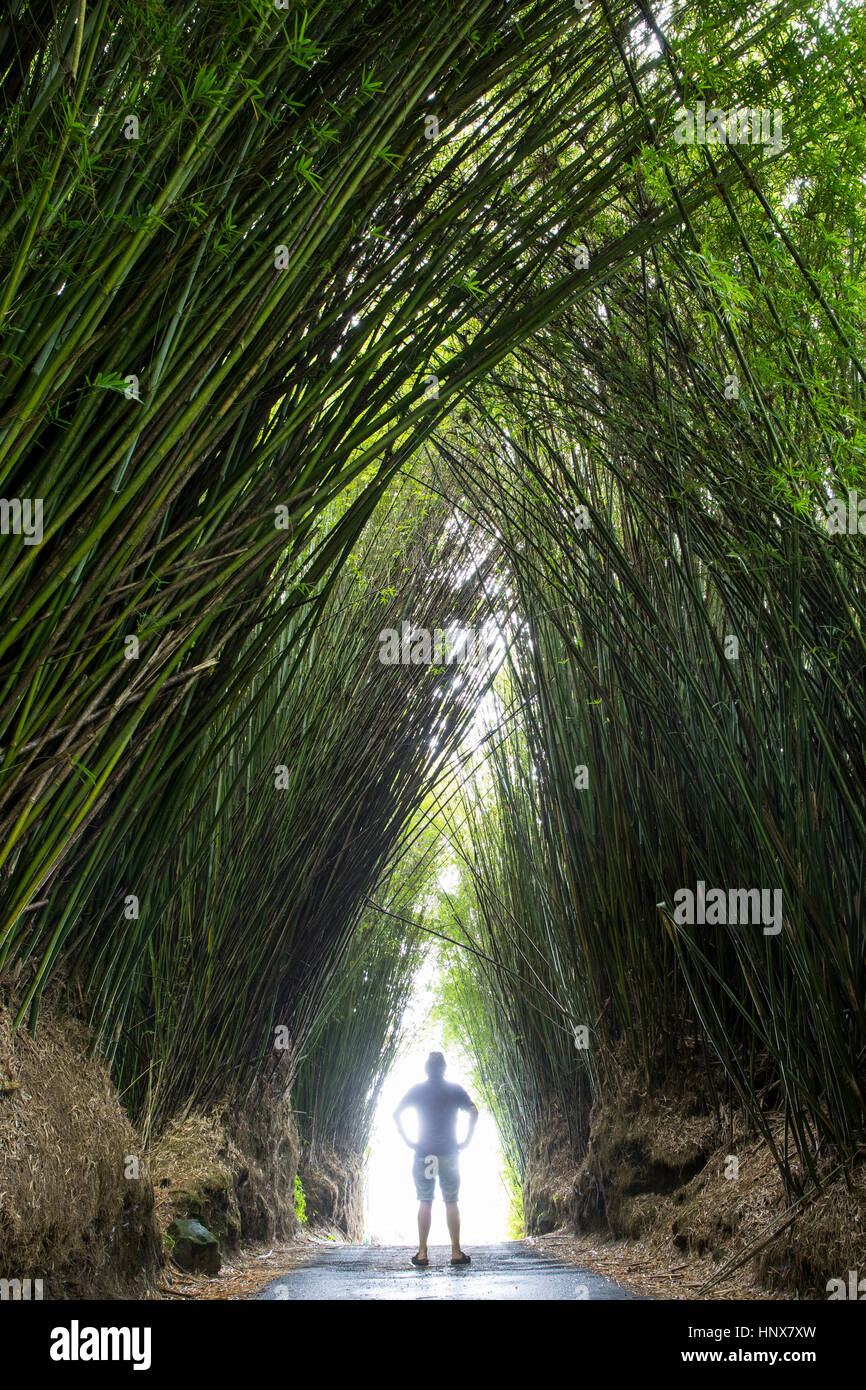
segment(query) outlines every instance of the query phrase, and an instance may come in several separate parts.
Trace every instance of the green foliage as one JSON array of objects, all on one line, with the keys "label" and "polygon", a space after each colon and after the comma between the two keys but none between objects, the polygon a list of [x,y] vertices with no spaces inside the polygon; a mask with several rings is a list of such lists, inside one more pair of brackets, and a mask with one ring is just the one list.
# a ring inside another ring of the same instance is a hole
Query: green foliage
[{"label": "green foliage", "polygon": [[[274,1067],[273,1028],[287,1028],[286,1085],[297,1076],[312,1134],[362,1143],[429,913],[411,840],[428,797],[462,867],[459,889],[432,927],[460,944],[447,952],[442,1014],[468,1043],[514,1171],[553,1106],[581,1149],[591,1101],[627,1066],[655,1085],[686,1058],[719,1109],[737,1099],[771,1143],[768,1106],[785,1112],[779,1165],[792,1187],[829,1146],[848,1160],[864,1145],[866,1028],[863,881],[866,622],[861,536],[827,537],[821,514],[837,488],[864,491],[863,360],[866,135],[851,81],[866,29],[861,7],[687,3],[665,20],[662,48],[629,0],[577,12],[569,2],[405,6],[142,5],[47,7],[17,0],[1,33],[0,183],[9,196],[0,229],[0,468],[4,494],[46,499],[43,544],[0,549],[0,968],[21,983],[20,1015],[35,1027],[43,988],[60,971],[85,1007],[131,1106],[152,1127],[180,1108],[234,1095]],[[375,662],[376,632],[404,618],[491,623],[509,650],[486,727],[443,778],[487,683]],[[787,910],[779,940],[725,929],[710,938],[673,922],[672,892],[698,880],[781,885]],[[681,101],[761,104],[767,91],[786,117],[784,150],[675,146],[674,114]],[[574,789],[575,764],[590,768],[589,793]],[[439,139],[425,139],[424,116],[442,117]],[[122,652],[132,629],[143,644],[138,661]],[[436,372],[440,398],[424,399],[425,373]],[[120,389],[130,373],[142,381],[141,401]],[[739,662],[724,657],[727,634],[740,636]],[[574,269],[574,245],[588,245],[589,267]],[[274,245],[289,246],[289,268],[275,269]],[[589,1028],[591,1048],[575,1049],[574,1027]]]},{"label": "green foliage", "polygon": [[[359,560],[370,589],[359,594],[350,564],[319,597],[321,619],[304,644],[296,644],[291,625],[283,646],[266,646],[248,699],[227,708],[212,729],[213,751],[186,790],[184,831],[160,848],[134,836],[104,866],[97,858],[72,895],[49,906],[62,924],[81,903],[83,923],[69,945],[90,993],[105,1004],[94,1014],[129,1105],[151,1129],[184,1104],[205,1103],[249,1085],[257,1073],[282,1063],[287,1084],[302,1064],[298,1108],[312,1113],[327,1143],[344,1123],[348,1138],[368,1124],[375,1098],[366,1094],[394,1047],[399,1006],[415,963],[416,934],[387,915],[408,908],[428,867],[430,846],[407,828],[419,798],[441,767],[449,746],[433,747],[434,733],[445,725],[458,740],[486,678],[482,667],[461,685],[415,667],[382,665],[377,634],[411,612],[414,621],[433,627],[446,596],[453,613],[455,577],[466,564],[460,541],[443,534],[441,505],[431,505],[422,527],[406,530],[403,517],[416,506],[417,491],[395,487],[364,533]],[[123,926],[125,951],[92,950],[92,943],[117,942],[122,903],[116,884],[142,884],[139,917]],[[405,558],[411,576],[385,611],[377,601],[381,584]],[[483,573],[462,588],[455,608],[469,623],[479,602]],[[112,1037],[114,1010],[125,991],[126,1027]],[[316,1077],[306,1091],[302,1074]]]},{"label": "green foliage", "polygon": [[507,1216],[507,1226],[508,1238],[514,1240],[522,1239],[526,1233],[522,1189],[519,1176],[511,1164],[506,1164],[502,1176],[502,1180],[506,1187],[509,1197],[509,1206]]},{"label": "green foliage", "polygon": [[[849,254],[862,228],[862,209],[831,198],[829,169],[815,170],[808,201],[827,210],[829,237],[816,238],[810,220],[790,215],[801,191],[797,163],[786,154],[754,181],[725,193],[722,210],[688,217],[695,249],[674,236],[536,334],[531,349],[516,348],[500,386],[521,409],[508,434],[479,391],[471,449],[458,435],[436,436],[439,455],[463,485],[466,511],[502,536],[505,582],[523,622],[513,633],[491,733],[466,775],[463,807],[450,836],[461,847],[473,905],[456,912],[454,930],[468,946],[450,986],[500,1110],[508,1151],[521,1157],[552,1107],[559,1109],[579,1154],[586,1145],[589,1104],[630,1070],[649,1088],[684,1070],[719,1110],[737,1102],[772,1147],[789,1188],[798,1190],[828,1147],[850,1162],[864,1146],[866,1019],[862,1006],[866,944],[859,898],[866,806],[859,768],[866,742],[860,687],[866,654],[861,538],[827,536],[826,501],[846,484],[866,493],[858,445],[862,400],[861,332],[846,310],[864,291],[863,258]],[[672,917],[673,893],[700,880],[710,885],[773,885],[784,893],[783,928],[775,939],[754,925],[682,927]],[[820,36],[827,63],[802,75],[802,98],[819,128],[838,113],[829,68],[844,82],[834,33]],[[769,1110],[783,1113],[786,1139],[777,1145]],[[724,640],[739,636],[739,660],[728,660]],[[581,1051],[570,1034],[586,1026],[591,1044]],[[588,789],[575,788],[576,766],[588,768]],[[740,393],[724,392],[735,371]]]},{"label": "green foliage", "polygon": [[312,1030],[292,1093],[313,1167],[321,1150],[358,1155],[365,1151],[383,1081],[398,1052],[403,1036],[403,1012],[424,950],[425,897],[436,872],[436,838],[431,828],[409,827],[377,892],[368,900],[350,944],[340,960],[339,975]]},{"label": "green foliage", "polygon": [[[671,229],[679,214],[633,221],[628,165],[646,116],[622,104],[631,83],[618,52],[625,0],[582,24],[600,59],[574,63],[571,7],[457,5],[448,24],[432,6],[318,8],[222,3],[214,7],[88,6],[78,27],[65,4],[51,10],[19,0],[0,40],[4,85],[0,179],[12,195],[0,232],[0,349],[4,354],[0,471],[8,486],[48,499],[48,527],[40,549],[4,546],[0,555],[2,775],[0,779],[0,962],[34,955],[38,992],[59,961],[81,905],[36,932],[29,908],[61,875],[90,874],[132,836],[170,844],[184,822],[184,795],[220,744],[213,732],[225,709],[247,701],[267,650],[308,639],[318,611],[297,622],[298,604],[338,571],[393,477],[471,386],[573,297],[577,285],[561,255],[562,229],[597,212],[611,239],[599,280]],[[118,654],[132,612],[143,615],[149,646],[133,670]],[[581,140],[560,151],[554,182],[545,180],[546,146],[585,112]],[[674,88],[660,59],[645,70],[646,100],[661,113]],[[448,116],[448,140],[426,141],[422,122],[431,96]],[[421,366],[441,362],[440,401],[422,410]],[[329,507],[362,479],[332,530],[324,524]],[[296,137],[312,123],[328,137],[298,154]],[[138,402],[114,387],[130,371],[143,382]],[[93,768],[95,783],[84,787],[66,754]],[[274,270],[274,245],[290,246],[289,268]],[[692,207],[712,197],[699,188],[684,191]],[[125,121],[140,119],[139,139],[125,137]],[[273,526],[276,506],[287,508],[287,527]],[[126,987],[109,1007],[126,1008]],[[556,53],[561,77],[547,80]]]},{"label": "green foliage", "polygon": [[296,1173],[294,1183],[294,1206],[295,1216],[301,1224],[306,1224],[308,1220],[306,1209],[306,1197],[300,1177]]}]

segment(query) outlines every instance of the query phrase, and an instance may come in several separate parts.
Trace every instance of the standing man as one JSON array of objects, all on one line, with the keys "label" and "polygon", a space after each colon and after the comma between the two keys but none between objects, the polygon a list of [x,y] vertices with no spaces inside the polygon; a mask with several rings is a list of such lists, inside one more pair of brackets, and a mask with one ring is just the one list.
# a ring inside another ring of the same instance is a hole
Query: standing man
[{"label": "standing man", "polygon": [[[417,1267],[428,1266],[427,1241],[430,1228],[436,1175],[446,1207],[446,1219],[452,1246],[451,1264],[457,1266],[471,1264],[470,1257],[461,1251],[458,1200],[459,1184],[458,1152],[470,1143],[478,1117],[478,1110],[463,1087],[444,1081],[446,1063],[442,1052],[429,1053],[425,1066],[428,1080],[411,1088],[393,1114],[401,1137],[415,1152],[413,1174],[419,1205],[418,1216],[419,1248],[411,1263]],[[402,1113],[407,1107],[417,1110],[419,1134],[417,1142],[410,1140],[403,1129]],[[464,1141],[458,1144],[456,1137],[456,1122],[459,1109],[469,1111],[468,1130]]]}]

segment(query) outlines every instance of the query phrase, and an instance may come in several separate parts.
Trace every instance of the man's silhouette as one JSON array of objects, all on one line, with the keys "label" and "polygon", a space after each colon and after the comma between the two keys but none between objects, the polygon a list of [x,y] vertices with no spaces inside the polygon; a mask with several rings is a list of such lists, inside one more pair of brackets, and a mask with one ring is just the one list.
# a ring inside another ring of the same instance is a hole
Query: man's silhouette
[{"label": "man's silhouette", "polygon": [[[466,1265],[472,1261],[461,1250],[458,1204],[459,1180],[458,1152],[469,1144],[478,1118],[478,1110],[464,1089],[444,1080],[446,1065],[442,1052],[430,1052],[425,1065],[428,1081],[410,1088],[393,1114],[401,1137],[415,1152],[413,1173],[419,1205],[418,1217],[419,1249],[411,1262],[418,1267],[428,1266],[427,1247],[436,1177],[446,1206],[446,1218],[452,1245],[451,1265]],[[413,1107],[418,1113],[419,1131],[417,1142],[410,1140],[403,1129],[402,1111]],[[456,1138],[456,1120],[459,1109],[469,1111],[469,1123],[466,1138],[459,1144]]]}]

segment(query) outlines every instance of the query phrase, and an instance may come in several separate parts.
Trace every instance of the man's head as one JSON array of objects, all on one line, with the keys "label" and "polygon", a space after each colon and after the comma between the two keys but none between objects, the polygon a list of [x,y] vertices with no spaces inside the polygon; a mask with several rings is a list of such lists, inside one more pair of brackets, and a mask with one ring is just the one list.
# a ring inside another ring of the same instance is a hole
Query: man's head
[{"label": "man's head", "polygon": [[425,1065],[425,1069],[427,1074],[430,1079],[441,1079],[444,1075],[446,1068],[446,1064],[444,1056],[441,1052],[433,1051],[428,1056]]}]

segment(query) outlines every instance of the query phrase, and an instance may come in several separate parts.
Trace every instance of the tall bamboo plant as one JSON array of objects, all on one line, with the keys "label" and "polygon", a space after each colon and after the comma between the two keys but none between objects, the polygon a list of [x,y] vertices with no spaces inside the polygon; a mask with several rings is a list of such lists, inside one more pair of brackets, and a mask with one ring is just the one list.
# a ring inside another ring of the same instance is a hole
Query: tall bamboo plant
[{"label": "tall bamboo plant", "polygon": [[[520,712],[508,765],[495,767],[493,824],[467,818],[467,859],[482,881],[478,903],[489,947],[511,925],[515,938],[487,1013],[508,1009],[514,973],[534,965],[565,1015],[589,1028],[587,1071],[597,1095],[626,1059],[653,1085],[678,1065],[701,1077],[709,1103],[739,1102],[770,1144],[791,1188],[816,1175],[829,1148],[849,1162],[864,1149],[865,961],[861,884],[866,807],[862,781],[863,560],[861,535],[827,533],[835,497],[862,490],[862,258],[849,252],[862,233],[862,150],[846,103],[840,31],[809,26],[837,82],[809,75],[803,54],[786,59],[798,74],[804,118],[783,161],[724,196],[725,216],[690,215],[683,231],[607,282],[594,302],[565,310],[479,394],[472,438],[435,442],[466,485],[468,509],[502,539],[523,630],[510,646],[511,680]],[[701,882],[728,888],[760,885],[782,895],[780,923],[685,923],[673,910],[678,893]],[[644,164],[647,188],[660,192],[677,154],[654,150]],[[824,129],[845,156],[830,170],[815,141]],[[810,217],[820,208],[828,235],[817,240]],[[526,988],[524,1005],[540,1018],[541,1002]]]}]

